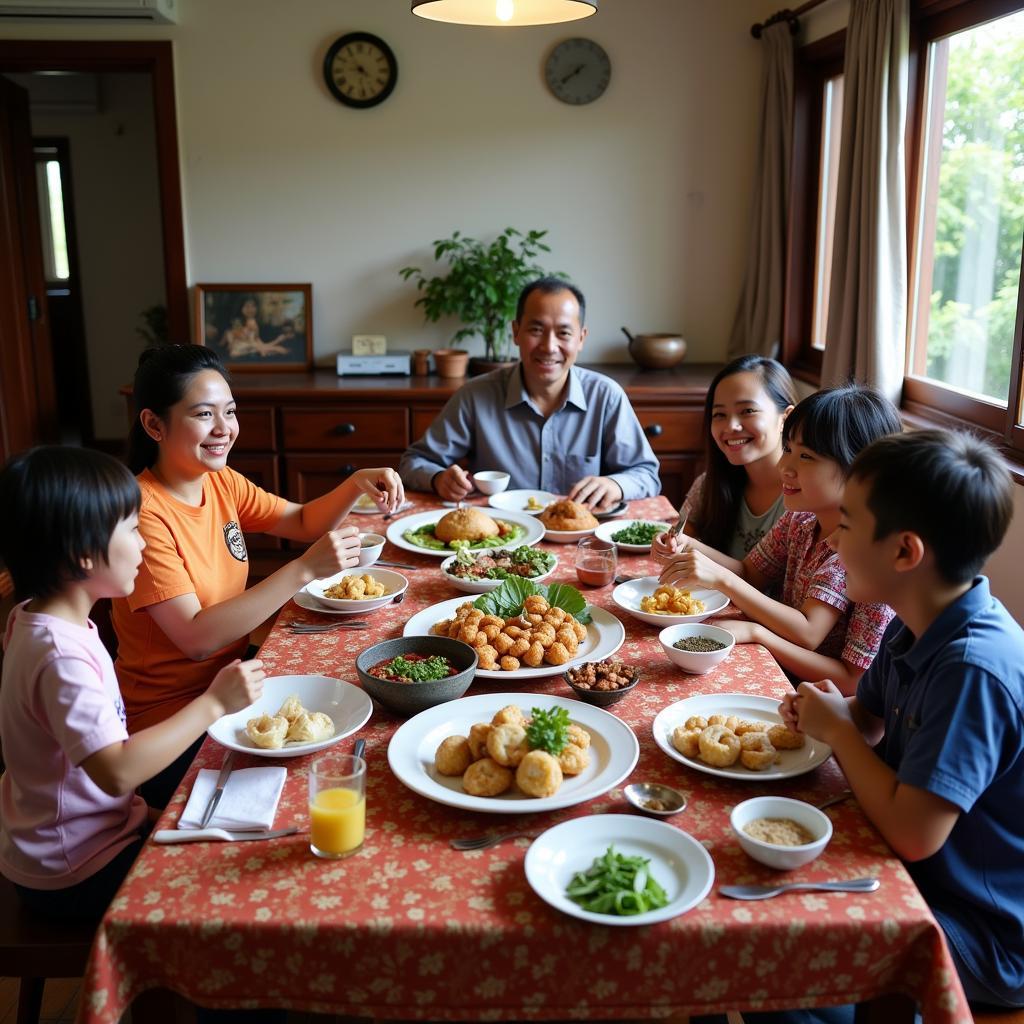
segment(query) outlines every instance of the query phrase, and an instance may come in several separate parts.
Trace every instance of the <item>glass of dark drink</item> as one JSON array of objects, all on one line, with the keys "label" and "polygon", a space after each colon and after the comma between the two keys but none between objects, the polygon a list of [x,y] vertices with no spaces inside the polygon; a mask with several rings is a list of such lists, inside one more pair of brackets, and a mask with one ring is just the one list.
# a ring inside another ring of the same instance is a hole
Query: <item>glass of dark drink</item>
[{"label": "glass of dark drink", "polygon": [[575,565],[578,579],[582,585],[590,587],[602,587],[611,584],[615,577],[617,562],[617,549],[613,542],[603,540],[589,535],[578,542]]}]

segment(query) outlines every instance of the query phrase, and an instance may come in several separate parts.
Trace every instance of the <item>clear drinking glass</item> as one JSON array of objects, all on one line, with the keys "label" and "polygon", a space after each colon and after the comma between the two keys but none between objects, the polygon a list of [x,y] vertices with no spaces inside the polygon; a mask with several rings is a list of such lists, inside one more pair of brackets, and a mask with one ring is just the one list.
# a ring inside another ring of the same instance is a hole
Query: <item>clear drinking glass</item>
[{"label": "clear drinking glass", "polygon": [[329,754],[314,760],[309,773],[310,847],[316,856],[328,859],[344,858],[356,852],[363,845],[365,826],[365,791],[366,763],[363,758],[352,755]]},{"label": "clear drinking glass", "polygon": [[580,583],[589,587],[603,587],[612,583],[616,572],[617,560],[617,549],[613,542],[603,540],[594,536],[587,536],[578,542],[576,556],[576,572]]}]

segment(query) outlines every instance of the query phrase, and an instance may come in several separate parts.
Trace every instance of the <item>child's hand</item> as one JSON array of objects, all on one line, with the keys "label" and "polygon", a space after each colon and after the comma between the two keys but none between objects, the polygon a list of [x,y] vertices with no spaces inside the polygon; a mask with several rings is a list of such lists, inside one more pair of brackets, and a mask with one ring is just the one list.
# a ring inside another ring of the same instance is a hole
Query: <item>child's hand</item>
[{"label": "child's hand", "polygon": [[220,670],[214,678],[207,691],[223,708],[222,714],[229,714],[249,706],[263,694],[263,681],[266,677],[261,660],[254,659],[247,661],[235,660]]},{"label": "child's hand", "polygon": [[800,732],[799,723],[795,703],[797,699],[797,693],[794,691],[785,695],[779,705],[779,711],[784,723],[791,731]]},{"label": "child's hand", "polygon": [[661,574],[660,581],[664,585],[679,586],[698,584],[711,589],[719,589],[724,579],[724,575],[727,570],[695,548],[687,546],[673,557]]},{"label": "child's hand", "polygon": [[687,543],[684,537],[678,536],[670,536],[665,532],[655,535],[652,544],[652,555],[658,561],[668,563],[674,555],[681,551]]},{"label": "child's hand", "polygon": [[400,507],[405,498],[404,489],[401,479],[393,469],[384,467],[359,470],[350,477],[361,493],[369,494],[376,502],[381,513],[393,513]]},{"label": "child's hand", "polygon": [[814,683],[802,682],[791,702],[798,730],[833,747],[833,736],[847,724],[856,730],[856,726],[850,713],[847,699],[830,679]]},{"label": "child's hand", "polygon": [[301,556],[300,561],[311,574],[313,579],[325,578],[334,574],[341,570],[358,565],[360,549],[359,530],[353,526],[347,526],[326,533],[318,540]]}]

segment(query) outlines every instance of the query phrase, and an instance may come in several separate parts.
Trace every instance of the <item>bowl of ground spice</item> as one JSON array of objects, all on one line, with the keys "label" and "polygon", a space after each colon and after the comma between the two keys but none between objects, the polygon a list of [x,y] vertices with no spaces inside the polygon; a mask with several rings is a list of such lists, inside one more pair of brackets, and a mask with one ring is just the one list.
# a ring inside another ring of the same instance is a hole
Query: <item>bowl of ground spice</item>
[{"label": "bowl of ground spice", "polygon": [[689,674],[704,674],[728,657],[735,644],[735,639],[729,631],[721,627],[703,623],[686,623],[667,627],[660,632],[659,640],[666,655],[673,664]]},{"label": "bowl of ground spice", "polygon": [[813,861],[826,847],[832,836],[832,823],[826,814],[809,803],[784,797],[764,796],[747,800],[735,806],[731,812],[730,823],[740,845],[749,856],[767,866],[780,870],[791,870]]}]

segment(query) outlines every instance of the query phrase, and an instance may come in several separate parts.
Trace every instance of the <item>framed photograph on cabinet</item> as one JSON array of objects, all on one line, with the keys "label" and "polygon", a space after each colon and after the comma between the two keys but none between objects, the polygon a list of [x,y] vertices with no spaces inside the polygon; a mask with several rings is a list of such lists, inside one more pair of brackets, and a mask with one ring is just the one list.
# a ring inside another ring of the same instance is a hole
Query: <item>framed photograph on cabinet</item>
[{"label": "framed photograph on cabinet", "polygon": [[213,348],[231,371],[297,371],[311,369],[313,349],[311,284],[196,284],[195,289],[195,343]]}]

